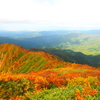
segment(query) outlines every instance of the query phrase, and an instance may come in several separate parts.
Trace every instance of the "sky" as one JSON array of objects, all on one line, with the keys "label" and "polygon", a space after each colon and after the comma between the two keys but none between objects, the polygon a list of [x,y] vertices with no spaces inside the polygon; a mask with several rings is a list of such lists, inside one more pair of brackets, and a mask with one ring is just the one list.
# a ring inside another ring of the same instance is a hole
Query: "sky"
[{"label": "sky", "polygon": [[100,29],[100,0],[0,0],[0,30],[19,31],[25,30],[30,31],[37,31],[54,30],[85,30]]}]

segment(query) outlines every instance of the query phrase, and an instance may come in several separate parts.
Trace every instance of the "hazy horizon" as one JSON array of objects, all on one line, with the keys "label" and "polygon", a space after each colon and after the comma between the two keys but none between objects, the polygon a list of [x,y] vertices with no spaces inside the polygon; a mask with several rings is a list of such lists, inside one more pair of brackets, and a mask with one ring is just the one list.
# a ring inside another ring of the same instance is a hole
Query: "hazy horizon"
[{"label": "hazy horizon", "polygon": [[15,31],[39,31],[58,30],[99,30],[100,28],[100,16],[99,11],[100,7],[99,4],[99,0],[0,0],[0,30]]}]

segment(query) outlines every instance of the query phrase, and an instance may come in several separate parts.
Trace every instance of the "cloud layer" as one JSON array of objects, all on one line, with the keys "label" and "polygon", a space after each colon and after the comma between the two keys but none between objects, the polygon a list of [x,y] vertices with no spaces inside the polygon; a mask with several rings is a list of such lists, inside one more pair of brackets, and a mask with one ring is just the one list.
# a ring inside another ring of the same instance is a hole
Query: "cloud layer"
[{"label": "cloud layer", "polygon": [[[100,8],[99,4],[99,0],[0,0],[0,26],[2,26],[4,28],[3,26],[6,26],[9,24],[12,26],[11,24],[17,24],[15,25],[21,24],[21,28],[23,24],[24,25],[27,25],[32,26],[30,27],[37,25],[35,26],[39,27],[44,25],[45,28],[45,26],[52,27],[50,26],[61,27],[73,27],[71,28],[80,27],[88,27],[92,29],[98,29],[100,26],[100,16],[99,12]],[[8,27],[4,27],[6,28]]]}]

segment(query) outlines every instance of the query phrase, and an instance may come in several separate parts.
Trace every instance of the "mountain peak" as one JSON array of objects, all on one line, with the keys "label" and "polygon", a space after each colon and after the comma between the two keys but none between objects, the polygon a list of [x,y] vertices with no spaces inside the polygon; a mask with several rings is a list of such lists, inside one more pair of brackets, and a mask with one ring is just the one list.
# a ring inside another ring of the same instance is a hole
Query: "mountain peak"
[{"label": "mountain peak", "polygon": [[0,44],[0,49],[4,51],[10,51],[8,50],[13,51],[13,50],[16,51],[16,49],[20,49],[22,51],[27,52],[29,51],[25,49],[20,46],[19,46],[15,44],[9,43],[5,43],[1,45]]},{"label": "mountain peak", "polygon": [[[35,52],[29,51],[17,45],[9,43],[5,43],[5,44],[0,45],[0,70],[6,72],[4,71],[8,72],[11,71],[9,72],[18,73],[23,73],[28,72],[26,73],[33,71],[37,71],[43,69],[58,67],[59,67],[59,63],[61,67],[63,64],[64,62],[56,58],[56,57],[42,51],[40,52]],[[60,64],[61,62],[62,64]]]}]

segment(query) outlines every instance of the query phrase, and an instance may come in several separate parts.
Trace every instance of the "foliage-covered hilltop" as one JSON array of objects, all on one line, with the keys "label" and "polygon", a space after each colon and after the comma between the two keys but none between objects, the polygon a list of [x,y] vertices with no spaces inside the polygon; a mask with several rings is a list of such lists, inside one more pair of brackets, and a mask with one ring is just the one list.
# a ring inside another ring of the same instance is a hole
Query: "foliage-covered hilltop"
[{"label": "foliage-covered hilltop", "polygon": [[63,66],[66,63],[49,54],[44,52],[32,52],[25,49],[19,46],[13,44],[7,43],[4,44],[0,45],[0,62],[1,62],[0,64],[1,68],[0,66],[0,71],[10,72],[10,71],[14,73],[27,73],[33,71],[37,71],[42,69],[51,68]]},{"label": "foliage-covered hilltop", "polygon": [[56,57],[42,51],[43,52],[32,52],[25,49],[19,46],[13,44],[8,43],[0,45],[0,99],[3,100],[99,100],[100,96],[100,69],[98,68],[92,67],[88,65],[83,65],[74,63],[70,63],[62,61],[57,58]]}]

